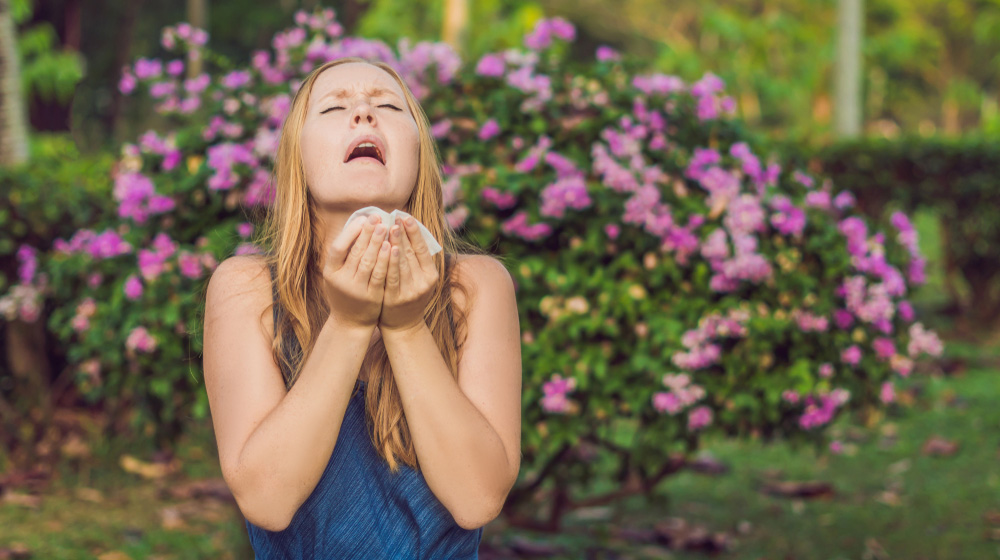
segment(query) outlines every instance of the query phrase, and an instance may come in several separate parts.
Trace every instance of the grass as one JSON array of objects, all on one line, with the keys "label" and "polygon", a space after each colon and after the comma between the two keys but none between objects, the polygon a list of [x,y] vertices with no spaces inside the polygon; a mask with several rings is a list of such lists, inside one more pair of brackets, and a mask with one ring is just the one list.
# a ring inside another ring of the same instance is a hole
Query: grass
[{"label": "grass", "polygon": [[[638,553],[636,543],[617,541],[608,535],[610,526],[648,527],[668,517],[679,517],[714,532],[725,532],[735,539],[734,548],[721,557],[736,559],[816,559],[833,560],[866,558],[935,559],[980,559],[1000,557],[1000,527],[990,525],[983,517],[988,512],[1000,512],[1000,471],[997,467],[1000,426],[1000,386],[994,369],[972,369],[960,377],[914,379],[909,385],[923,389],[910,406],[896,406],[889,416],[867,430],[851,424],[845,416],[832,425],[833,434],[846,442],[843,454],[815,453],[805,448],[795,450],[783,442],[767,444],[756,441],[705,440],[703,450],[732,468],[724,475],[708,475],[686,470],[660,484],[650,499],[637,495],[611,508],[606,521],[596,526],[592,520],[568,520],[565,533],[555,536],[528,534],[528,541],[565,546],[564,553],[553,558],[584,558],[601,549],[617,551],[624,558],[706,558],[704,552]],[[820,480],[832,483],[835,495],[824,499],[794,499],[771,496],[755,490],[776,469],[780,480]],[[959,444],[953,456],[927,456],[920,450],[930,436],[939,436]],[[516,535],[508,534],[501,539],[508,542]]]},{"label": "grass", "polygon": [[[564,558],[585,558],[588,550],[616,550],[624,558],[666,557],[639,554],[637,544],[617,541],[608,534],[612,525],[643,527],[672,516],[735,536],[734,548],[724,558],[838,559],[875,558],[936,559],[1000,558],[1000,541],[989,538],[996,529],[983,518],[988,511],[1000,511],[1000,471],[997,467],[1000,426],[1000,389],[995,368],[972,368],[959,377],[913,378],[908,385],[922,389],[908,406],[898,406],[872,428],[858,428],[842,418],[830,429],[846,443],[843,454],[815,454],[805,447],[795,450],[783,443],[765,444],[758,441],[706,440],[703,449],[732,468],[728,473],[714,476],[685,471],[662,482],[650,500],[636,496],[612,507],[607,521],[567,518],[565,533],[551,536],[506,528],[500,519],[487,527],[486,539],[495,544],[508,543],[514,538],[565,546]],[[193,428],[177,449],[184,468],[168,483],[149,482],[123,471],[116,463],[120,449],[101,450],[108,456],[86,469],[66,464],[36,509],[10,503],[0,504],[0,549],[21,542],[37,558],[90,559],[115,550],[127,555],[107,558],[251,558],[240,515],[233,507],[213,499],[175,500],[162,498],[165,487],[188,480],[219,476],[210,426]],[[829,499],[792,499],[768,496],[755,488],[775,468],[782,480],[822,480],[832,483],[836,493]],[[953,456],[926,456],[920,448],[931,435],[954,441],[960,446]],[[163,509],[181,508],[184,526],[165,528]],[[704,553],[672,552],[671,559],[705,558]],[[101,500],[95,503],[91,492],[82,488],[95,489]]]}]

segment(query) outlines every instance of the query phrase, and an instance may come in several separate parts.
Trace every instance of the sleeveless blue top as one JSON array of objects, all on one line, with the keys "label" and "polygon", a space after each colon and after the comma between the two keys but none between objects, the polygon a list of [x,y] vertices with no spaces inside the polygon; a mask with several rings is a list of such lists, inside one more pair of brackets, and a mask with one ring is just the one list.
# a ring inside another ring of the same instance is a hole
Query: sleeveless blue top
[{"label": "sleeveless blue top", "polygon": [[[366,426],[364,392],[365,382],[359,379],[350,398],[334,449],[322,475],[313,491],[297,511],[286,529],[274,532],[258,527],[244,519],[256,560],[331,559],[476,559],[484,528],[469,530],[461,528],[429,488],[422,474],[408,465],[400,464],[398,473],[393,474],[372,443]],[[276,304],[274,310],[276,324],[278,309]]]}]

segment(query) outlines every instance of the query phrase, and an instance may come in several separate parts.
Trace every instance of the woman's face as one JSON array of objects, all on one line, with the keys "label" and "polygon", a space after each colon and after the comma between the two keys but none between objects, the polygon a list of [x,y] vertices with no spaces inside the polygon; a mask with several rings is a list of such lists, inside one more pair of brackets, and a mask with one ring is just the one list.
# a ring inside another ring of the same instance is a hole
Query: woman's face
[{"label": "woman's face", "polygon": [[[408,109],[402,89],[392,76],[380,68],[366,63],[352,62],[330,67],[317,77],[308,100],[300,142],[307,185],[318,204],[329,210],[353,211],[360,207],[372,205],[390,209],[403,208],[416,183],[419,155],[419,133],[415,119]],[[375,145],[376,149],[363,147],[369,142]]]}]

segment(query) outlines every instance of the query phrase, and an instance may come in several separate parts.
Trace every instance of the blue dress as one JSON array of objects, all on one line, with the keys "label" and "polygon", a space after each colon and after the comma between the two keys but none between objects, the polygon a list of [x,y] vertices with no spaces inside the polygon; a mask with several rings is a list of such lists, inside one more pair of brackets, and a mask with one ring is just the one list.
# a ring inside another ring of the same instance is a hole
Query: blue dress
[{"label": "blue dress", "polygon": [[335,446],[328,463],[314,490],[296,512],[286,530],[274,532],[258,527],[244,519],[256,560],[341,559],[476,559],[484,528],[469,530],[461,528],[429,488],[422,474],[408,465],[400,464],[400,470],[394,475],[372,444],[365,423],[364,381],[358,379],[348,405]]}]

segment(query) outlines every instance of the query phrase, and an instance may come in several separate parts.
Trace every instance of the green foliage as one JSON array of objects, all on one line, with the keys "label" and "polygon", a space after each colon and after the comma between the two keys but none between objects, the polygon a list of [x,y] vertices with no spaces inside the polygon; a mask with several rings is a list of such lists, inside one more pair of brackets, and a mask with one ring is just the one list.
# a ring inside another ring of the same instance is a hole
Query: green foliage
[{"label": "green foliage", "polygon": [[25,96],[38,95],[42,100],[66,102],[72,98],[77,83],[82,79],[85,64],[82,56],[78,52],[57,50],[57,37],[53,28],[48,24],[39,24],[21,33],[19,37],[20,54],[22,58],[22,88]]},{"label": "green foliage", "polygon": [[58,135],[33,135],[29,162],[16,167],[0,167],[0,260],[3,272],[0,276],[0,290],[5,290],[16,281],[14,254],[22,243],[38,248],[50,247],[56,238],[65,237],[105,216],[113,215],[115,206],[111,193],[110,171],[114,160],[110,154],[82,155],[69,137]]},{"label": "green foliage", "polygon": [[[945,232],[944,248],[947,273],[962,277],[969,290],[968,298],[963,298],[970,317],[984,327],[995,326],[1000,315],[1000,292],[997,288],[1000,275],[1000,142],[990,137],[970,136],[958,138],[909,136],[898,140],[864,139],[841,142],[821,148],[787,146],[783,148],[788,155],[805,165],[809,159],[835,182],[856,194],[860,208],[877,223],[888,224],[889,215],[894,209],[910,213],[922,210],[932,210],[939,216]],[[958,302],[958,294],[950,293],[951,297]]]}]

